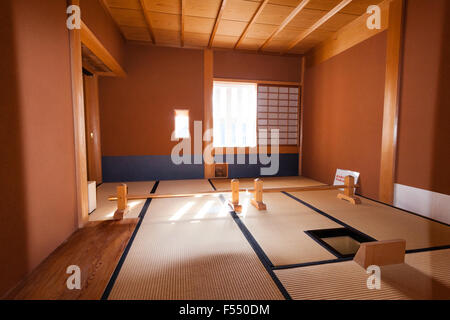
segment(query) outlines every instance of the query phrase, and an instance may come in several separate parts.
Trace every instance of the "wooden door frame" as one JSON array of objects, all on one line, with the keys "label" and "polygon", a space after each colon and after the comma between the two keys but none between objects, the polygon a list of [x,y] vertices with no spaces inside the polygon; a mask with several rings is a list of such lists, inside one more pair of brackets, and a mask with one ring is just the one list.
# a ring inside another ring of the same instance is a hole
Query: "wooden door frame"
[{"label": "wooden door frame", "polygon": [[[81,20],[81,29],[77,29],[69,30],[70,55],[71,73],[73,114],[74,128],[75,169],[76,173],[77,207],[77,224],[80,229],[89,221],[88,204],[87,151],[85,129],[84,96],[82,68],[82,43],[94,53],[111,71],[106,73],[95,73],[99,76],[114,76],[125,77],[126,73],[117,61],[103,45],[91,30]],[[67,5],[75,5],[80,6],[80,0],[67,0]]]},{"label": "wooden door frame", "polygon": [[[70,56],[72,91],[73,118],[74,124],[74,138],[75,160],[76,183],[77,195],[77,224],[79,228],[83,227],[89,220],[88,211],[88,198],[86,144],[85,137],[85,126],[84,103],[82,67],[81,32],[77,29],[69,30]],[[68,0],[68,5],[80,5],[79,0]]]}]

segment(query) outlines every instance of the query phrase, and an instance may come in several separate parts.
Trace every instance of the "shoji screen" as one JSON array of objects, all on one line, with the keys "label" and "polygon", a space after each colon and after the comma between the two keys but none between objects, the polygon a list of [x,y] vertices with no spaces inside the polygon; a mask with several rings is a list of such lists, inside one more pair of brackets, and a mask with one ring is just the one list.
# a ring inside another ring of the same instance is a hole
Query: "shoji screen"
[{"label": "shoji screen", "polygon": [[[280,145],[298,145],[299,101],[299,88],[295,86],[258,85],[258,109],[257,118],[258,134],[261,129],[267,129],[267,144],[270,144],[270,131],[273,129],[279,129]],[[265,144],[261,140],[259,136],[259,144]]]}]

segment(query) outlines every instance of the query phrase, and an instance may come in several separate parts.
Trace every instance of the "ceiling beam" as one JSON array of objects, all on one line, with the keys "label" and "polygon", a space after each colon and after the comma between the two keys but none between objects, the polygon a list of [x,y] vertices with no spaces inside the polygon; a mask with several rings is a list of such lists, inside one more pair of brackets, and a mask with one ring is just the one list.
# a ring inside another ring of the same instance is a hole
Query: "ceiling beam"
[{"label": "ceiling beam", "polygon": [[184,47],[184,35],[185,17],[185,6],[186,0],[181,0],[181,33],[180,37],[181,41],[181,47]]},{"label": "ceiling beam", "polygon": [[145,1],[143,0],[139,0],[141,8],[142,9],[149,33],[153,44],[156,44],[156,42],[150,18],[149,13],[146,8]]},{"label": "ceiling beam", "polygon": [[208,45],[208,48],[211,48],[214,40],[215,35],[217,31],[218,26],[221,20],[223,13],[227,0],[222,0],[221,5],[219,9],[218,13],[216,17],[215,23],[210,37]]},{"label": "ceiling beam", "polygon": [[304,0],[298,5],[294,9],[286,18],[277,29],[274,30],[274,31],[269,37],[262,45],[259,49],[259,50],[263,50],[270,42],[277,35],[290,23],[293,19],[310,1],[311,0]]},{"label": "ceiling beam", "polygon": [[238,47],[242,42],[245,38],[249,30],[249,29],[253,24],[262,12],[262,11],[266,5],[269,1],[270,0],[264,0],[260,5],[254,14],[244,30],[236,44],[235,43],[234,49],[237,49]]},{"label": "ceiling beam", "polygon": [[336,6],[304,32],[290,43],[288,47],[285,51],[286,52],[290,50],[307,37],[331,18],[335,15],[352,1],[353,0],[343,0]]}]

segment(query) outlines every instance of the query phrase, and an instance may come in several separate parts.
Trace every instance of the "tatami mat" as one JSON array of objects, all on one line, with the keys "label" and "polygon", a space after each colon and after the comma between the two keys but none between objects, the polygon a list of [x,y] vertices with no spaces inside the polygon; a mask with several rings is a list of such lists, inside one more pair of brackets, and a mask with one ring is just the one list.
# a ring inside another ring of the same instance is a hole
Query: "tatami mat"
[{"label": "tatami mat", "polygon": [[302,300],[339,300],[392,299],[450,299],[450,250],[438,250],[426,252],[416,253],[406,255],[404,264],[381,267],[381,290],[367,289],[367,280],[369,276],[364,269],[352,261],[280,270],[274,271],[293,299]]},{"label": "tatami mat", "polygon": [[[130,249],[108,299],[283,299],[283,296],[240,230],[227,211],[222,211],[222,204],[217,197],[200,197],[202,198],[153,199]],[[157,193],[182,193],[196,191],[205,191],[205,185],[198,180],[192,189],[188,181],[161,181]]]},{"label": "tatami mat", "polygon": [[403,211],[398,209],[381,204],[377,202],[361,198],[363,204],[355,206],[345,201],[337,199],[338,190],[330,190],[328,191],[300,192],[293,192],[291,194],[345,223],[378,240],[406,239],[406,250],[419,249],[439,246],[450,245],[450,227],[444,225]]},{"label": "tatami mat", "polygon": [[204,179],[188,179],[186,180],[165,180],[160,182],[156,191],[156,194],[179,194],[183,193],[204,192],[213,190],[211,185],[208,180]]},{"label": "tatami mat", "polygon": [[[97,208],[90,214],[89,219],[91,221],[108,220],[112,220],[117,207],[117,201],[108,201],[108,197],[116,194],[116,187],[121,183],[102,183],[97,189]],[[139,194],[137,195],[149,194],[154,184],[154,181],[144,181],[140,182],[126,182],[129,194]],[[130,200],[128,203],[130,210],[124,218],[137,218],[146,200]]]},{"label": "tatami mat", "polygon": [[[219,195],[198,196],[200,197],[178,198],[154,199],[150,204],[148,213],[142,223],[165,222],[192,221],[207,219],[212,219],[229,218],[229,207],[221,202]],[[214,190],[208,180],[201,180],[188,180],[166,181],[160,181],[155,194],[164,194],[202,192]]]},{"label": "tatami mat", "polygon": [[271,261],[276,266],[294,264],[325,260],[336,259],[335,256],[322,247],[303,231],[314,229],[339,228],[340,225],[304,206],[292,199],[281,193],[272,193],[264,195],[264,201],[267,206],[267,211],[259,211],[249,203],[252,195],[241,193],[241,202],[243,206],[242,214],[239,215],[245,225],[262,248]]},{"label": "tatami mat", "polygon": [[[110,293],[109,299],[283,299],[281,292],[218,196],[209,196],[169,199],[153,199]],[[429,252],[407,254],[407,264],[382,268],[382,290],[367,290],[366,283],[368,276],[364,270],[352,261],[278,270],[274,271],[292,296],[297,299],[400,299],[423,298],[427,295],[439,298],[448,292],[449,282],[449,249]],[[334,259],[337,258],[303,232],[307,230],[342,227],[341,225],[282,193],[263,194],[268,211],[259,211],[250,205],[251,193],[240,192],[243,209],[240,219],[275,267]],[[337,191],[315,191],[292,194],[347,224],[379,240],[403,238],[407,241],[407,250],[450,244],[449,227],[404,212],[363,198],[363,205],[355,206],[336,198]],[[160,181],[156,194],[201,192],[213,190],[208,180],[182,180],[178,181]],[[264,178],[264,187],[320,185],[315,181],[299,177],[282,178]],[[229,189],[229,179],[215,179],[213,183],[217,189]],[[407,278],[413,278],[422,290],[408,289]],[[254,179],[241,179],[241,188],[252,188]],[[224,198],[231,198],[228,192]]]}]

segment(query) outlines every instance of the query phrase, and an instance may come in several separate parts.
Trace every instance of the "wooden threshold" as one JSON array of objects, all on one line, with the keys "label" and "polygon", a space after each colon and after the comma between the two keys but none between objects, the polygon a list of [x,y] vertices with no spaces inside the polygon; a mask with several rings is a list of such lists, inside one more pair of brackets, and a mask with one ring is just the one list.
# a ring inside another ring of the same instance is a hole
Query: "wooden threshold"
[{"label": "wooden threshold", "polygon": [[[6,299],[29,300],[99,300],[103,293],[135,229],[139,219],[135,218],[118,221],[108,221],[90,222],[83,228],[76,231],[60,246],[52,253],[10,293],[6,297]],[[68,290],[66,283],[71,274],[66,273],[67,268],[72,265],[80,266],[81,274],[81,289]]]}]

